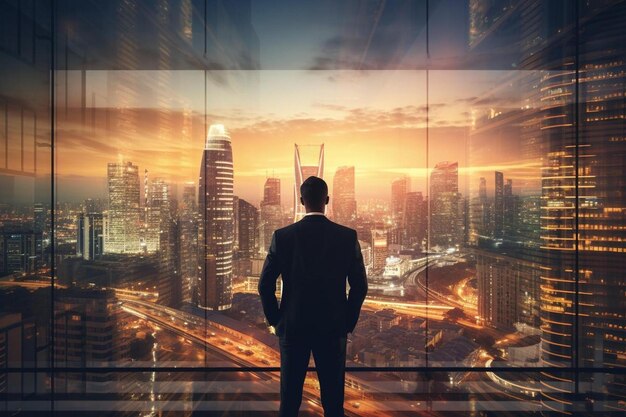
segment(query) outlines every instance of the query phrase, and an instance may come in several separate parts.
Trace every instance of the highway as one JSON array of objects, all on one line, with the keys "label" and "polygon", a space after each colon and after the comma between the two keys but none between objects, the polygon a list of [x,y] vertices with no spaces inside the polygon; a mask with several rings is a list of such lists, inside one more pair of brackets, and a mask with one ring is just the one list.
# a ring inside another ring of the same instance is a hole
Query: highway
[{"label": "highway", "polygon": [[[122,309],[128,313],[151,322],[176,333],[195,343],[199,344],[225,356],[238,365],[248,367],[278,366],[280,362],[279,352],[248,335],[239,332],[216,323],[210,322],[191,314],[149,302],[126,297],[121,294]],[[346,415],[382,417],[389,415],[389,411],[382,405],[380,400],[376,401],[366,398],[367,382],[353,376],[347,376],[345,396],[346,396]],[[305,384],[305,401],[321,411],[319,399],[319,387],[317,381],[313,378],[307,377]],[[279,374],[274,372],[262,373],[268,378],[279,381]]]}]

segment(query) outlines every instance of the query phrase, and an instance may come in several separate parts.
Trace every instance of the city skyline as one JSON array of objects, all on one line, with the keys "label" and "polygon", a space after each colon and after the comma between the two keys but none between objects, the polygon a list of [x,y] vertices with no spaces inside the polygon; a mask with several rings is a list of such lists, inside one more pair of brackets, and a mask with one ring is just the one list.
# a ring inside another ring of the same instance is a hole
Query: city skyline
[{"label": "city skyline", "polygon": [[[44,2],[0,2],[3,25],[0,50],[0,130],[0,394],[10,395],[0,409],[20,415],[73,412],[77,417],[95,412],[114,415],[175,413],[189,416],[204,412],[276,415],[280,374],[269,369],[280,364],[280,342],[264,317],[257,289],[273,231],[299,220],[298,185],[310,174],[322,176],[329,186],[328,218],[356,230],[369,288],[355,331],[347,334],[345,403],[347,414],[365,417],[436,415],[624,415],[626,352],[626,238],[624,103],[626,0],[458,0],[340,1],[168,0],[157,5],[143,0]],[[315,413],[321,411],[318,380],[306,377],[302,406]]]}]

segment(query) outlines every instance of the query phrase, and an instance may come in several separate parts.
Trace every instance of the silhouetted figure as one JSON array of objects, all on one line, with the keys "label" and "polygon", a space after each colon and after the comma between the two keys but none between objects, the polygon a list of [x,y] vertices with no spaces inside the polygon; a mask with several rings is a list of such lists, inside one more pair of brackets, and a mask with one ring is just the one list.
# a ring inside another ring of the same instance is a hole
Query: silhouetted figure
[{"label": "silhouetted figure", "polygon": [[[327,184],[320,178],[311,176],[300,187],[301,201],[307,212],[303,219],[289,226],[275,231],[261,275],[258,288],[267,322],[275,327],[279,340],[281,359],[281,392],[280,417],[297,416],[301,402],[304,382],[311,352],[314,358],[321,390],[321,399],[325,417],[343,416],[346,346],[347,333],[355,328],[367,290],[366,273],[356,231],[332,222],[324,216],[324,209],[329,200]],[[276,279],[282,275],[283,288],[280,306],[275,295]],[[346,298],[346,278],[350,286],[349,294]]]}]

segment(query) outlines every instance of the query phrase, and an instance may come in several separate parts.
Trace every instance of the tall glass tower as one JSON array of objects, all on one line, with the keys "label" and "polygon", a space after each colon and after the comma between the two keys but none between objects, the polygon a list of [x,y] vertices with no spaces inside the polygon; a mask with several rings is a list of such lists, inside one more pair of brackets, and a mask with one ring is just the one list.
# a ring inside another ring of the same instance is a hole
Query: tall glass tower
[{"label": "tall glass tower", "polygon": [[109,163],[107,169],[109,206],[108,215],[108,225],[105,237],[105,253],[140,253],[140,228],[141,224],[140,211],[140,188],[138,166],[126,161],[117,163]]},{"label": "tall glass tower", "polygon": [[199,178],[199,192],[198,196],[200,220],[199,235],[199,275],[198,279],[199,301],[199,307],[211,310],[221,310],[230,309],[232,302],[232,272],[234,229],[233,182],[233,161],[230,135],[223,125],[211,125],[209,131],[202,157]]}]

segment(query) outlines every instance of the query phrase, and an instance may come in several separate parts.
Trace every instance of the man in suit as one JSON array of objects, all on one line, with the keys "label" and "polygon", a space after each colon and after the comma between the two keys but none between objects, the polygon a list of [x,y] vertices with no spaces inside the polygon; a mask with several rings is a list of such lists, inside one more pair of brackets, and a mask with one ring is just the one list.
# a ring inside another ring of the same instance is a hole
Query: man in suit
[{"label": "man in suit", "polygon": [[[325,417],[343,417],[346,346],[347,333],[352,332],[357,323],[361,307],[367,292],[366,273],[356,231],[333,222],[325,217],[324,210],[329,201],[327,184],[320,178],[312,176],[304,181],[300,188],[301,201],[307,211],[303,219],[289,226],[275,231],[261,275],[258,288],[266,318],[269,324],[274,327],[279,338],[281,359],[280,404],[280,417],[297,416],[301,402],[304,382],[311,352],[314,358],[321,391],[321,400]],[[282,277],[282,298],[279,306],[275,293],[278,276]],[[346,279],[351,287],[346,298]]]}]

